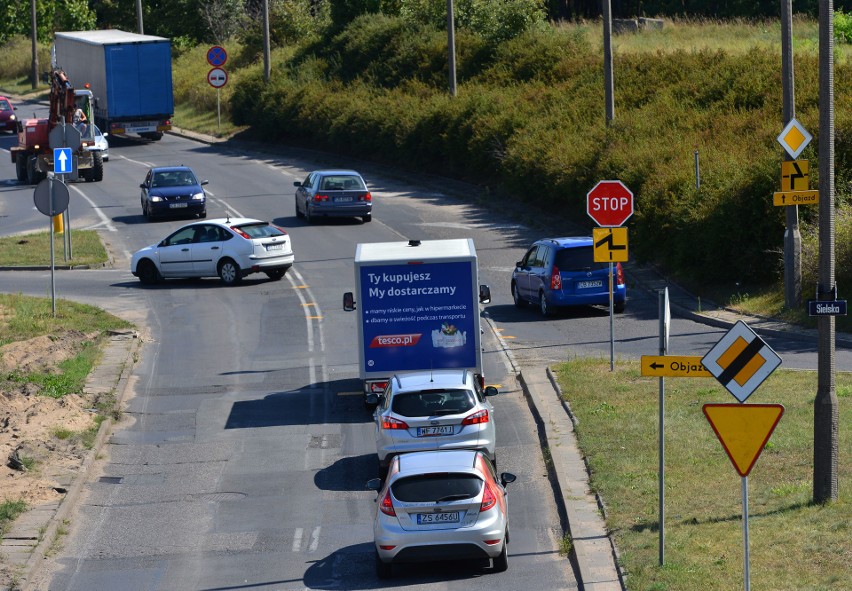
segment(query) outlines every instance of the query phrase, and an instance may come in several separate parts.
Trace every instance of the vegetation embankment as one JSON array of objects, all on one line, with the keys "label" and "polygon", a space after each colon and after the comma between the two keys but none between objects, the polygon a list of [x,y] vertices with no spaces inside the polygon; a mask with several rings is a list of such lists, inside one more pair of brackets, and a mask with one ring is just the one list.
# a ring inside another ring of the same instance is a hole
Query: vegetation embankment
[{"label": "vegetation embankment", "polygon": [[[665,446],[665,567],[658,566],[659,535],[658,486],[658,379],[641,377],[639,362],[618,361],[612,372],[607,359],[576,359],[555,368],[563,394],[579,421],[576,432],[591,473],[591,487],[605,499],[607,525],[615,539],[629,589],[638,591],[699,589],[706,591],[738,589],[743,585],[742,481],[702,412],[702,404],[736,402],[714,379],[666,379]],[[839,498],[834,504],[812,505],[814,399],[817,387],[817,374],[779,369],[749,398],[749,402],[784,404],[785,411],[749,476],[750,579],[754,587],[779,591],[811,591],[847,588],[852,547],[852,465],[841,461],[838,471]],[[852,422],[852,374],[837,375],[837,394],[841,401],[839,423],[846,426]],[[838,456],[848,458],[852,452],[852,439],[848,431],[840,430]]]},{"label": "vegetation embankment", "polygon": [[[20,235],[16,235],[0,237],[0,267],[31,266],[45,266],[50,264],[50,233],[46,231]],[[97,232],[92,230],[76,230],[71,233],[70,253],[66,248],[64,233],[54,233],[54,265],[92,266],[101,265],[108,261],[108,255]]]}]

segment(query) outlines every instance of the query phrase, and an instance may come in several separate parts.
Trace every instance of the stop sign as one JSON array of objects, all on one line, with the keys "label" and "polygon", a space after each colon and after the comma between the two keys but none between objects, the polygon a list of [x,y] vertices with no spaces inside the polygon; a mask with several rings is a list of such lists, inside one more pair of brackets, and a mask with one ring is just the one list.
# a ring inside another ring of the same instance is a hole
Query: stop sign
[{"label": "stop sign", "polygon": [[587,213],[600,227],[620,227],[634,213],[633,194],[621,181],[615,180],[599,181],[587,195]]}]

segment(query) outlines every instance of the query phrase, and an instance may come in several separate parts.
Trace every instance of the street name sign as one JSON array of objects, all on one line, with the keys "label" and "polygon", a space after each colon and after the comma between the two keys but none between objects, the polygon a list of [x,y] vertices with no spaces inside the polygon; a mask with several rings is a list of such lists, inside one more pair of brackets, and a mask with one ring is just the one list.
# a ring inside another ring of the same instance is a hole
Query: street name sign
[{"label": "street name sign", "polygon": [[620,227],[634,212],[634,204],[633,193],[619,180],[604,180],[597,183],[587,195],[587,213],[600,227]]},{"label": "street name sign", "polygon": [[847,301],[845,300],[824,301],[814,300],[809,300],[807,303],[809,316],[843,316],[847,315]]},{"label": "street name sign", "polygon": [[738,321],[702,359],[702,363],[719,382],[740,402],[744,402],[781,363],[781,358],[753,331],[743,321]]},{"label": "street name sign", "polygon": [[628,262],[628,243],[627,228],[618,227],[614,228],[593,228],[593,258],[594,262]]},{"label": "street name sign", "polygon": [[793,117],[777,138],[777,140],[787,152],[791,158],[796,159],[812,140],[811,134]]},{"label": "street name sign", "polygon": [[819,194],[818,190],[803,190],[801,191],[782,191],[773,193],[773,205],[778,206],[807,205],[819,204]]},{"label": "street name sign", "polygon": [[643,356],[641,358],[641,375],[648,377],[699,377],[710,378],[715,377],[702,365],[700,356],[671,356],[667,355],[653,356]]},{"label": "street name sign", "polygon": [[703,404],[703,411],[706,417],[739,475],[747,478],[784,412],[784,407],[780,404],[735,404]]}]

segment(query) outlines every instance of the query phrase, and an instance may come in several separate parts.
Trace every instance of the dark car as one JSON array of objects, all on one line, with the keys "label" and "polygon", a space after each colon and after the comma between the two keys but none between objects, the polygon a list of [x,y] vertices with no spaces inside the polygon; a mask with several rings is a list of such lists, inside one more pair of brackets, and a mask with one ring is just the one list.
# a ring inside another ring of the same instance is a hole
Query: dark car
[{"label": "dark car", "polygon": [[141,205],[143,214],[149,219],[158,216],[165,216],[186,215],[206,218],[206,194],[202,186],[208,184],[207,180],[199,181],[193,171],[187,166],[163,166],[150,168],[144,181],[140,186],[141,190]]},{"label": "dark car", "polygon": [[17,132],[17,117],[14,111],[18,109],[10,103],[11,102],[5,97],[0,96],[0,129],[13,133]]},{"label": "dark car", "polygon": [[319,217],[359,217],[366,223],[372,220],[372,196],[360,174],[352,170],[318,170],[310,173],[304,181],[293,183],[297,187],[295,195],[295,212],[297,217],[304,217],[309,224]]},{"label": "dark car", "polygon": [[[537,304],[545,317],[555,308],[584,305],[609,305],[609,263],[593,261],[593,241],[591,237],[542,238],[532,245],[512,273],[511,289],[515,305],[520,308],[529,303]],[[623,270],[620,263],[615,263],[613,274],[613,310],[618,313],[624,311],[627,299],[626,287]]]}]

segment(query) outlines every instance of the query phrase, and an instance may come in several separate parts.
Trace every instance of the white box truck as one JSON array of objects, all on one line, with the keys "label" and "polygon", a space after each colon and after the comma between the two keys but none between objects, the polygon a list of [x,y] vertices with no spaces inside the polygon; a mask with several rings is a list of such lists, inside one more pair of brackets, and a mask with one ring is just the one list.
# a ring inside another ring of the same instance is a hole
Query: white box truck
[{"label": "white box truck", "polygon": [[357,245],[354,262],[356,291],[344,293],[343,306],[346,311],[358,310],[359,377],[363,382],[366,406],[373,406],[394,373],[451,368],[462,368],[474,371],[483,386],[480,316],[480,303],[490,303],[490,288],[486,285],[479,285],[476,250],[472,238],[399,242],[363,243]]}]

